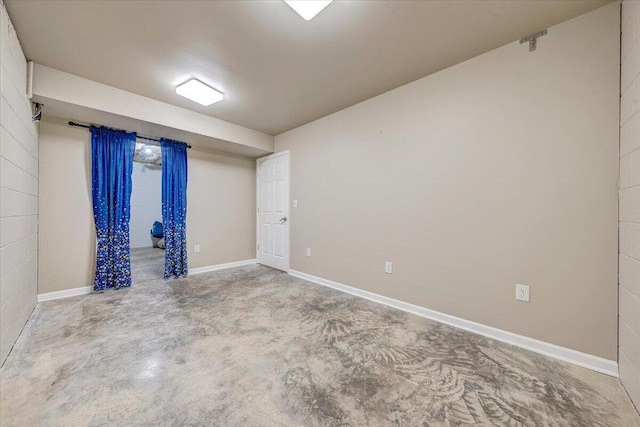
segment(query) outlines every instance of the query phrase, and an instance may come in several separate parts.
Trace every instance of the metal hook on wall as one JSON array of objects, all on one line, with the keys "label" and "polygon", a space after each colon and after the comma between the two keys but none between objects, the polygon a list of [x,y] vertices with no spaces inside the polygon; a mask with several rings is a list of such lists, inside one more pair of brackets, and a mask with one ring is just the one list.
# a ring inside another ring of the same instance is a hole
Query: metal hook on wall
[{"label": "metal hook on wall", "polygon": [[524,43],[529,42],[529,51],[531,52],[536,50],[537,46],[537,39],[547,34],[549,30],[545,30],[532,34],[521,39],[520,40],[520,44]]}]

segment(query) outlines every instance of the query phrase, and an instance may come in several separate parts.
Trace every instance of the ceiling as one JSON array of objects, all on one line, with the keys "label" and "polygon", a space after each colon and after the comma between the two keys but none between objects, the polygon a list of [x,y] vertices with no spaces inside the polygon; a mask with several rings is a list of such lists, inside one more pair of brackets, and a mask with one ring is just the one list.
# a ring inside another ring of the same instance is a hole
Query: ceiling
[{"label": "ceiling", "polygon": [[[610,0],[502,1],[335,1],[311,21],[305,21],[282,1],[60,1],[4,0],[28,59],[50,67],[267,133],[276,135],[463,61],[606,4]],[[175,86],[194,76],[226,94],[226,99],[207,108],[176,95]]]}]

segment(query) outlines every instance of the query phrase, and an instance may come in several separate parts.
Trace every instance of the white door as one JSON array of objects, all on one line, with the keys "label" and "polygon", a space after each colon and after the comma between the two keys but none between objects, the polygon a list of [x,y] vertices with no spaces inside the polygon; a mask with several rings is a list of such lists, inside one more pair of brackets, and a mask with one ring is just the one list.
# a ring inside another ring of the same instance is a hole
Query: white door
[{"label": "white door", "polygon": [[261,264],[285,271],[289,270],[289,152],[285,151],[257,160],[257,203],[258,207],[257,220],[257,262]]}]

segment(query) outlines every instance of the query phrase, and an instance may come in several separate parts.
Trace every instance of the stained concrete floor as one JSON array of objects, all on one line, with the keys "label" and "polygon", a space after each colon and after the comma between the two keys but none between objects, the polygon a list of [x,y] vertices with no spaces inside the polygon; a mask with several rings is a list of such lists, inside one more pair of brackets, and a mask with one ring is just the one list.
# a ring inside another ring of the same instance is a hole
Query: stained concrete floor
[{"label": "stained concrete floor", "polygon": [[212,426],[321,426],[330,425],[459,426],[463,425],[534,426],[640,426],[640,419],[617,379],[313,284],[262,266],[247,266],[167,281],[162,280],[162,251],[133,251],[133,288],[39,303],[0,373],[0,426]]}]

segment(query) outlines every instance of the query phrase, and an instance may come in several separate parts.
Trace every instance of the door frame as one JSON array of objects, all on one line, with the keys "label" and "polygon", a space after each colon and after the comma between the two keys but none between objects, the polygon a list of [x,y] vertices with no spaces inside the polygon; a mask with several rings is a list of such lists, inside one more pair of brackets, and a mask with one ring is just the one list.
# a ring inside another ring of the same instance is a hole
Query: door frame
[{"label": "door frame", "polygon": [[291,245],[291,206],[292,204],[290,192],[291,170],[291,155],[290,150],[284,150],[257,159],[256,164],[256,207],[255,211],[256,215],[256,240],[255,244],[256,256],[256,263],[259,263],[259,251],[258,247],[261,235],[260,218],[260,214],[259,210],[260,206],[260,178],[259,174],[261,162],[283,156],[287,157],[287,176],[285,192],[286,192],[288,201],[288,216],[287,218],[288,234],[287,244],[285,248],[286,254],[286,268],[285,272],[289,274],[290,266],[290,257],[291,253],[290,249]]}]

